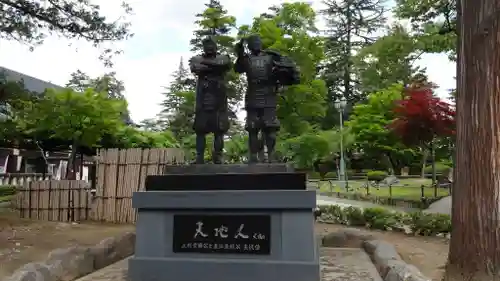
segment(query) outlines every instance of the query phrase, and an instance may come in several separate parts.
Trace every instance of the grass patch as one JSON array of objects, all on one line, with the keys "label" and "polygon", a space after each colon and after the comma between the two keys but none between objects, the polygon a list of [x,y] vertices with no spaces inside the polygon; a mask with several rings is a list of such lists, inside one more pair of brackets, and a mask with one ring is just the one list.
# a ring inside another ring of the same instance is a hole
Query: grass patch
[{"label": "grass patch", "polygon": [[[366,185],[366,181],[362,180],[355,180],[349,181],[349,190],[348,192],[335,181],[323,181],[319,182],[320,192],[351,193],[355,193],[374,196],[398,198],[410,200],[420,200],[422,196],[422,185],[426,186],[423,189],[424,197],[431,198],[435,197],[435,187],[430,187],[431,183],[431,179],[401,179],[397,185],[390,188],[387,186],[382,186],[378,188],[370,186],[368,189],[363,185]],[[437,196],[440,197],[449,195],[450,193],[448,188],[437,188]]]},{"label": "grass patch", "polygon": [[14,195],[9,195],[7,196],[0,196],[0,203],[2,202],[6,202],[11,201]]}]

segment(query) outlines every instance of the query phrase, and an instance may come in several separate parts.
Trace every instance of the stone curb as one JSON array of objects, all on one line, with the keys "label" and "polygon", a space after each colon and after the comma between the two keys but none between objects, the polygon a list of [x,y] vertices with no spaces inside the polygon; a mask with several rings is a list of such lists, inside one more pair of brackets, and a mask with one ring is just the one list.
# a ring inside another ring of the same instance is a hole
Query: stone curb
[{"label": "stone curb", "polygon": [[78,246],[62,249],[57,249],[50,252],[47,259],[43,262],[29,263],[23,266],[17,270],[9,277],[4,281],[71,281],[105,267],[121,260],[133,254],[135,249],[135,241],[136,235],[132,232],[127,232],[118,236],[104,239],[99,244],[89,247],[82,247]]},{"label": "stone curb", "polygon": [[431,281],[431,279],[425,276],[414,266],[404,262],[393,245],[385,241],[375,239],[370,235],[363,233],[363,231],[355,229],[350,229],[327,234],[322,237],[321,244],[324,247],[345,247],[362,248],[369,255],[383,280],[386,281]]}]

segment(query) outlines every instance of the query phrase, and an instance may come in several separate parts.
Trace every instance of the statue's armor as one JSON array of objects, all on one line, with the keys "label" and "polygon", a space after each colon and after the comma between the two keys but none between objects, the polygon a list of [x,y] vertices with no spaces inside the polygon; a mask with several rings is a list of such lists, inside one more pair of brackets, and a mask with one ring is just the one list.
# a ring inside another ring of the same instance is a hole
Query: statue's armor
[{"label": "statue's armor", "polygon": [[248,83],[248,87],[245,99],[245,106],[247,109],[260,108],[273,108],[277,107],[276,82],[273,72],[273,58],[274,57],[262,51],[259,55],[249,55],[248,60],[247,79]]},{"label": "statue's armor", "polygon": [[[197,74],[198,76],[196,90],[196,113],[194,125],[193,127],[196,132],[205,133],[217,133],[215,132],[225,133],[229,128],[227,91],[225,83],[225,71],[220,71],[215,67],[210,67],[210,69]],[[223,65],[229,63],[229,57],[222,55],[217,55],[216,57],[210,58],[199,56],[193,57],[191,61],[193,65],[199,64],[203,61],[209,61],[214,64],[218,64]]]},{"label": "statue's armor", "polygon": [[[250,153],[249,162],[254,163],[258,161],[258,153],[263,151],[264,147],[267,148],[267,161],[273,161],[276,141],[276,133],[279,131],[280,123],[277,117],[277,100],[278,90],[280,86],[297,84],[295,72],[296,69],[293,61],[285,59],[278,52],[269,50],[261,51],[256,55],[252,54],[244,54],[241,41],[237,47],[238,58],[235,65],[235,71],[239,73],[246,73],[248,86],[245,98],[245,107],[247,114],[245,128],[249,134],[249,151]],[[263,136],[258,136],[260,132]]]}]

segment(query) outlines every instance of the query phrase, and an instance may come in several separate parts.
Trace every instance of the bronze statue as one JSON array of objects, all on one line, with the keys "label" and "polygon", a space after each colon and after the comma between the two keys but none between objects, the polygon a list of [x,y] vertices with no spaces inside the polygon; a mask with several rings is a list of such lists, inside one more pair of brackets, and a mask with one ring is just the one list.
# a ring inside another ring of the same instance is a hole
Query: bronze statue
[{"label": "bronze statue", "polygon": [[213,163],[220,164],[223,162],[222,157],[224,141],[224,136],[227,132],[229,128],[228,103],[225,78],[226,74],[231,68],[231,61],[229,56],[223,55],[217,53],[217,44],[211,36],[203,40],[203,55],[191,58],[190,63],[190,69],[197,77],[195,118],[193,127],[196,134],[196,164],[204,164],[204,153],[206,145],[206,135],[210,133],[214,133],[214,144],[212,156]]},{"label": "bronze statue", "polygon": [[[300,76],[297,68],[292,60],[275,51],[262,49],[262,45],[261,38],[257,35],[252,35],[246,39],[242,39],[236,46],[237,59],[235,65],[235,71],[238,73],[246,73],[248,85],[245,100],[245,108],[247,115],[245,128],[248,132],[249,136],[249,144],[250,157],[249,161],[252,163],[259,162],[258,154],[265,146],[267,149],[267,160],[272,163],[275,150],[276,140],[276,135],[280,128],[280,123],[277,117],[277,99],[278,93],[281,87],[300,83]],[[245,41],[249,52],[245,53]],[[261,138],[259,134],[263,135]]]}]

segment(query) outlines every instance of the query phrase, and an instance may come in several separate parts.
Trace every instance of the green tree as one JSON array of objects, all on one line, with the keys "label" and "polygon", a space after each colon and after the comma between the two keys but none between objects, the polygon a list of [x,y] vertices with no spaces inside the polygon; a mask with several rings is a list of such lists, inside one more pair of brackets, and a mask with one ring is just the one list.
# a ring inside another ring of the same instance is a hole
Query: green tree
[{"label": "green tree", "polygon": [[401,84],[405,85],[409,84],[413,77],[417,74],[423,75],[424,70],[414,64],[423,53],[418,47],[418,43],[414,37],[400,24],[395,24],[386,35],[379,38],[373,43],[361,49],[356,56],[354,65],[359,74],[360,86],[361,93],[373,93],[382,89],[386,89],[395,84]]},{"label": "green tree", "polygon": [[164,94],[163,92],[164,99],[161,105],[161,111],[158,117],[158,126],[163,130],[170,130],[174,133],[175,137],[179,140],[194,133],[192,127],[194,121],[195,105],[195,88],[194,81],[188,70],[185,67],[182,58],[181,59],[178,70],[173,75],[173,80]]},{"label": "green tree", "polygon": [[[72,141],[72,150],[68,167],[75,171],[74,163],[76,152],[79,147],[96,147],[105,135],[116,135],[124,124],[122,118],[123,113],[126,111],[126,102],[122,100],[109,98],[106,94],[96,92],[90,88],[82,93],[78,93],[70,89],[58,90],[48,89],[43,97],[23,108],[22,112],[17,112],[16,119],[21,130],[37,135],[44,136],[48,136],[55,139]],[[67,176],[71,177],[75,174],[70,172]]]},{"label": "green tree", "polygon": [[317,30],[315,25],[316,15],[310,4],[299,2],[285,3],[280,6],[271,7],[269,14],[265,14],[255,18],[252,26],[240,26],[239,37],[243,37],[251,33],[257,33],[261,36],[264,48],[274,49],[294,60],[301,71],[301,84],[285,88],[280,94],[283,98],[279,100],[278,111],[278,117],[282,125],[282,135],[297,136],[310,130],[325,116],[325,102],[327,91],[323,80],[317,79],[318,73],[316,66],[324,59],[323,44],[322,38],[314,34]]},{"label": "green tree", "polygon": [[[70,75],[72,76],[65,86],[78,92],[85,92],[88,88],[92,88],[94,91],[107,94],[108,97],[114,99],[126,100],[123,94],[125,90],[124,82],[120,80],[116,77],[116,72],[110,72],[98,77],[92,78],[84,72],[78,70]],[[128,109],[124,114],[123,118],[126,123],[131,124],[132,122]]]},{"label": "green tree", "polygon": [[163,131],[159,132],[138,130],[139,129],[129,126],[123,126],[116,134],[112,136],[112,143],[106,144],[116,148],[168,148],[179,147],[179,144],[172,132],[168,131]]},{"label": "green tree", "polygon": [[323,127],[328,129],[334,127],[338,122],[338,112],[333,105],[335,100],[342,96],[346,98],[349,104],[353,104],[364,99],[366,94],[359,91],[358,87],[360,82],[354,67],[354,61],[355,53],[364,47],[369,45],[375,41],[374,33],[384,27],[385,22],[383,1],[377,0],[324,0],[326,8],[321,11],[325,18],[327,26],[326,35],[326,48],[323,75],[329,89],[328,102],[329,107],[323,123]]},{"label": "green tree", "polygon": [[410,164],[414,157],[414,152],[405,147],[398,136],[392,132],[389,128],[396,116],[394,112],[395,103],[402,98],[403,85],[395,84],[386,89],[370,94],[369,94],[366,102],[355,105],[349,119],[345,124],[357,138],[353,147],[355,150],[364,152],[362,157],[376,160],[384,166],[392,168],[393,171],[398,171],[405,166]]},{"label": "green tree", "polygon": [[412,32],[419,45],[420,50],[429,53],[439,53],[446,52],[453,60],[456,56],[456,42],[457,37],[456,20],[457,15],[456,10],[456,0],[396,0],[395,15],[400,19],[411,21]]},{"label": "green tree", "polygon": [[226,140],[224,145],[225,155],[225,160],[231,163],[241,163],[245,161],[249,152],[248,149],[248,138],[247,134],[242,131],[240,133],[231,135],[228,140]]},{"label": "green tree", "polygon": [[[42,43],[47,36],[55,33],[68,38],[74,38],[83,39],[92,42],[96,47],[104,42],[124,40],[130,36],[130,23],[117,20],[111,20],[102,15],[98,5],[92,4],[85,0],[56,0],[48,1],[26,0],[0,0],[1,13],[0,18],[0,38],[7,40],[13,40],[29,44],[33,47]],[[106,48],[101,55],[107,65],[111,64],[110,57],[118,51]],[[131,14],[131,7],[125,3],[121,3],[125,14]]]},{"label": "green tree", "polygon": [[210,0],[209,4],[205,4],[206,8],[202,13],[196,15],[197,19],[194,23],[200,28],[194,31],[194,37],[190,42],[192,47],[191,51],[197,52],[201,52],[203,48],[202,45],[202,41],[206,36],[213,35],[219,46],[219,50],[227,54],[232,53],[234,42],[234,37],[230,34],[236,23],[236,18],[232,16],[228,15],[228,13],[220,2],[216,0]]},{"label": "green tree", "polygon": [[162,129],[159,125],[159,123],[157,119],[155,118],[150,118],[140,121],[138,125],[140,129],[141,129],[144,131],[154,132],[158,132],[162,130]]},{"label": "green tree", "polygon": [[[330,130],[326,131],[312,131],[299,135],[299,136],[282,140],[277,150],[282,157],[288,160],[292,160],[295,164],[296,168],[301,169],[312,170],[314,163],[320,160],[332,160],[340,150],[340,145],[341,133],[337,130]],[[354,142],[354,134],[353,136],[348,129],[342,132],[343,142],[343,148],[348,150]]]},{"label": "green tree", "polygon": [[17,114],[23,110],[27,103],[34,99],[36,95],[26,90],[24,86],[23,82],[8,81],[4,75],[0,72],[0,138],[2,146],[7,147],[17,147],[24,144],[27,141],[33,138],[18,128],[18,124],[16,120]]},{"label": "green tree", "polygon": [[96,91],[106,93],[111,98],[121,99],[125,99],[123,93],[125,90],[124,82],[116,78],[116,72],[110,72],[98,77],[92,78],[84,72],[78,70],[71,74],[71,78],[65,86],[79,92],[84,92],[88,88],[92,88]]}]

